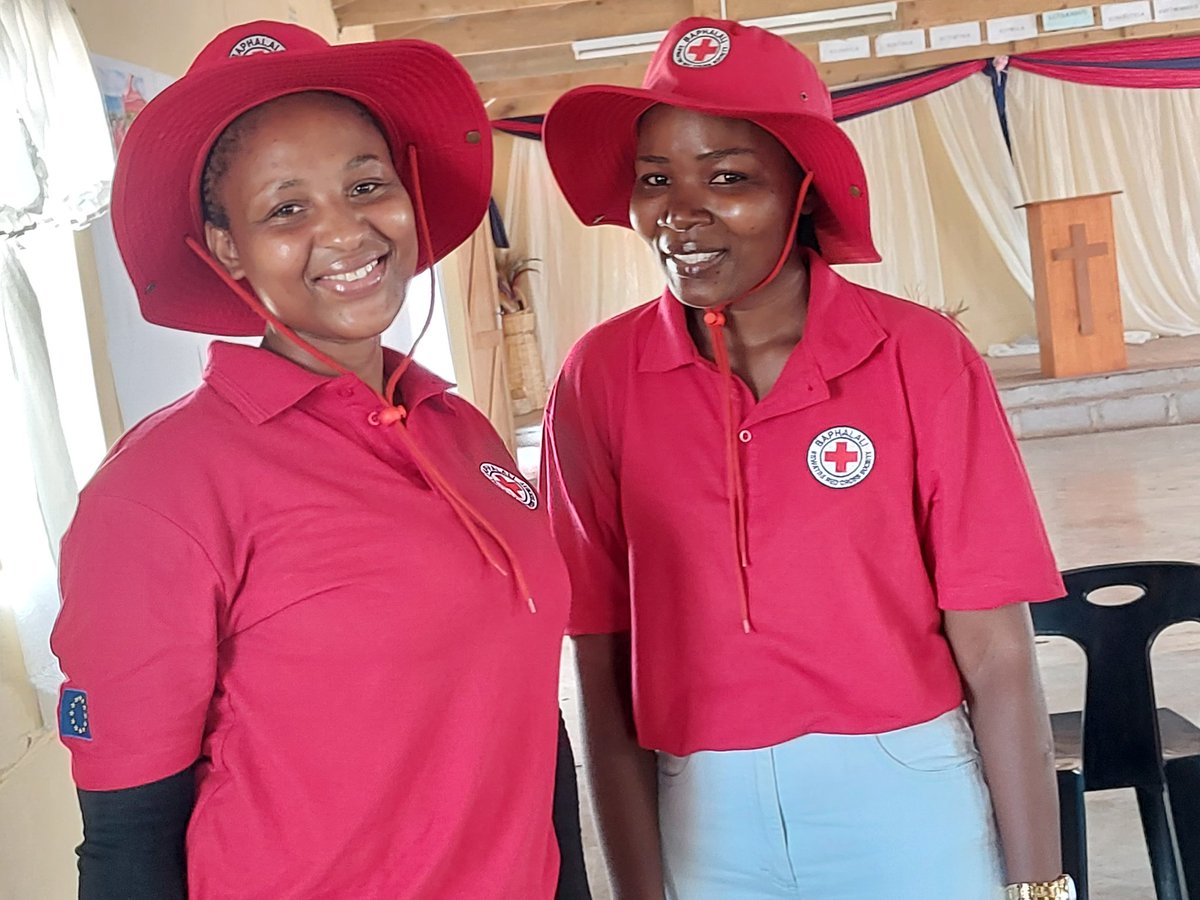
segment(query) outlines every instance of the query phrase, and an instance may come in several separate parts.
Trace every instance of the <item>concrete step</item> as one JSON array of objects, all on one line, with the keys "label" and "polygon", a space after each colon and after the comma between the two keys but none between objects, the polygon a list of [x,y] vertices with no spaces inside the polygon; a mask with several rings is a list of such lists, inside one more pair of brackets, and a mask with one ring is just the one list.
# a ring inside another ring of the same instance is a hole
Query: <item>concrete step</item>
[{"label": "concrete step", "polygon": [[1048,381],[1001,389],[1000,394],[1014,432],[1019,439],[1026,439],[1181,424],[1200,423],[1200,365],[1179,368],[1117,373],[1076,379]]}]

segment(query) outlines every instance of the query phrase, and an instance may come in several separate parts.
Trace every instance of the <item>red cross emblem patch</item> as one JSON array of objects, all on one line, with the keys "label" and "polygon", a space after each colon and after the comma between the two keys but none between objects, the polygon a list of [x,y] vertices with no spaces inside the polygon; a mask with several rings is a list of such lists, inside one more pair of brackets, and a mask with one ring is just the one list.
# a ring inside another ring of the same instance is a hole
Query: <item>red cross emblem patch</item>
[{"label": "red cross emblem patch", "polygon": [[525,480],[502,467],[494,464],[486,462],[480,465],[480,470],[485,477],[503,491],[532,510],[537,508],[538,504],[537,496],[533,489]]},{"label": "red cross emblem patch", "polygon": [[706,27],[692,30],[679,39],[673,51],[672,58],[676,65],[689,68],[705,68],[716,66],[727,57],[730,47],[730,37],[725,31],[716,28]]},{"label": "red cross emblem patch", "polygon": [[869,437],[859,429],[847,426],[839,426],[827,430],[816,437],[810,445],[807,458],[810,471],[816,480],[830,488],[841,489],[852,487],[866,478],[873,468],[875,460],[875,448]]},{"label": "red cross emblem patch", "polygon": [[255,34],[243,38],[231,49],[229,56],[234,58],[269,53],[283,52],[287,47],[274,38],[264,34]]}]

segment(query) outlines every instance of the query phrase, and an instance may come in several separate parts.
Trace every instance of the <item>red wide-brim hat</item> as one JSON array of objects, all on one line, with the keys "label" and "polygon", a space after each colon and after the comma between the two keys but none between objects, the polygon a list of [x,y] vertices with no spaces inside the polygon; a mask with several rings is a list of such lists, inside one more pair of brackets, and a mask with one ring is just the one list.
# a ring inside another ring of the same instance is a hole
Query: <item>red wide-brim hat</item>
[{"label": "red wide-brim hat", "polygon": [[749,120],[774,136],[812,178],[819,203],[813,215],[822,257],[833,264],[878,262],[880,258],[872,240],[867,182],[861,158],[849,137],[833,119],[831,95],[811,61],[784,39],[763,29],[730,21],[693,17],[676,24],[658,47],[640,89],[601,85],[584,86],[567,92],[550,108],[544,124],[543,141],[552,170],[569,204],[585,225],[614,224],[630,228],[629,209],[634,182],[638,119],[653,106],[665,104],[715,116]]},{"label": "red wide-brim hat", "polygon": [[492,178],[492,147],[487,116],[474,84],[462,66],[444,49],[422,41],[404,40],[332,46],[316,34],[297,25],[258,20],[229,29],[207,44],[184,76],[153,99],[134,119],[118,154],[112,206],[115,235],[146,320],[167,327],[210,334],[251,336],[262,334],[265,322],[185,243],[188,236],[205,246],[200,182],[209,150],[225,128],[242,113],[273,99],[300,92],[324,91],[346,96],[365,106],[379,122],[404,185],[416,201],[406,158],[410,146],[416,150],[432,246],[421,248],[420,267],[427,267],[461,244],[478,226],[487,210]]}]

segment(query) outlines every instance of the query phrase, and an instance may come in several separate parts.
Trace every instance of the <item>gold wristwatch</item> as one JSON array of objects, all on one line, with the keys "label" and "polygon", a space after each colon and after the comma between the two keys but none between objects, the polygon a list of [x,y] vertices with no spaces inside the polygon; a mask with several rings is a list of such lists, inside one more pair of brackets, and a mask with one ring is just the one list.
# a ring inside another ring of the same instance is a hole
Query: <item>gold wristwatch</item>
[{"label": "gold wristwatch", "polygon": [[1074,882],[1071,876],[1065,874],[1050,882],[1025,882],[1008,885],[1006,889],[1006,900],[1076,900],[1076,891]]}]

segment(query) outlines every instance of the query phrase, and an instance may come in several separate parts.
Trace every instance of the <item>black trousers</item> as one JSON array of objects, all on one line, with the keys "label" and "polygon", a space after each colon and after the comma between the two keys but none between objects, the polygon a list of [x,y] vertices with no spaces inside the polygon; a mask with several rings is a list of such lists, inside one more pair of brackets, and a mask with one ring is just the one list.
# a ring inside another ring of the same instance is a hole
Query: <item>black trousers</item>
[{"label": "black trousers", "polygon": [[586,874],[581,834],[579,798],[574,757],[568,735],[560,711],[557,761],[554,792],[553,821],[560,852],[561,863],[555,900],[592,900]]}]

